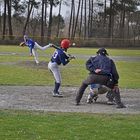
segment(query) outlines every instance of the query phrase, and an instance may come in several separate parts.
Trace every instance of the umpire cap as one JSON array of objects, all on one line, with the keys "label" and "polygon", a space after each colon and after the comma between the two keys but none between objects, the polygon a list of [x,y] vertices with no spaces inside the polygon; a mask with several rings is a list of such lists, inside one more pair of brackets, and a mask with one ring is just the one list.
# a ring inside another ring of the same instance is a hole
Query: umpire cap
[{"label": "umpire cap", "polygon": [[108,51],[104,48],[100,48],[96,53],[98,54],[105,55],[110,55],[106,52]]}]

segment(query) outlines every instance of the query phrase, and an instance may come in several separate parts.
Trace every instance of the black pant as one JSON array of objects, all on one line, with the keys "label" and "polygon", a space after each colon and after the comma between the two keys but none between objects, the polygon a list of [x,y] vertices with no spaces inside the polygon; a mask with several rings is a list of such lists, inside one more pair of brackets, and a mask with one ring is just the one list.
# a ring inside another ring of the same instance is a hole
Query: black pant
[{"label": "black pant", "polygon": [[[98,84],[105,85],[110,88],[113,89],[114,85],[112,84],[108,85],[108,80],[109,82],[110,78],[111,77],[104,75],[90,74],[89,75],[86,79],[86,80],[83,81],[77,93],[76,98],[76,102],[79,103],[83,95],[85,90],[88,86],[88,85],[93,84]],[[121,103],[120,95],[119,88],[118,91],[114,91],[114,94],[117,104]]]}]

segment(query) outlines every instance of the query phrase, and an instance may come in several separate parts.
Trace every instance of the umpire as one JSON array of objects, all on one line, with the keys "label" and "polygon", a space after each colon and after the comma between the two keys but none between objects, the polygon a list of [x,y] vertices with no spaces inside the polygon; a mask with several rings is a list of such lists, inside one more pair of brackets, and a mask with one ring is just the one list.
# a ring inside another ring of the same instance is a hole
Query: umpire
[{"label": "umpire", "polygon": [[125,107],[123,103],[121,101],[120,93],[118,85],[119,76],[116,68],[115,64],[112,59],[111,59],[107,56],[108,54],[105,48],[101,48],[97,51],[97,55],[94,57],[89,58],[89,60],[87,60],[86,65],[87,70],[91,71],[90,72],[89,75],[82,83],[82,84],[79,89],[76,96],[76,105],[79,105],[81,99],[83,95],[85,90],[88,86],[89,85],[95,83],[93,84],[98,84],[105,85],[110,88],[113,92],[113,95],[115,99],[115,101],[117,105],[116,107],[119,108],[123,108]]}]

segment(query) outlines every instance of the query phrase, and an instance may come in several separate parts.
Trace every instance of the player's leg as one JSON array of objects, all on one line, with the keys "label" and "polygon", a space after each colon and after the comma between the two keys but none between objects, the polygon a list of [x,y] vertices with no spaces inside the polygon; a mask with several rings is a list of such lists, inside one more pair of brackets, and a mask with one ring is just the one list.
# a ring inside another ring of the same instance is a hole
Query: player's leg
[{"label": "player's leg", "polygon": [[116,105],[117,104],[116,108],[125,108],[125,105],[121,102],[120,91],[118,87],[117,87],[114,89],[113,90],[115,101]]},{"label": "player's leg", "polygon": [[54,63],[50,62],[49,61],[48,67],[51,71],[52,72],[55,79],[55,84],[53,94],[54,97],[63,97],[63,95],[59,93],[59,89],[61,84],[61,76],[59,68],[57,64],[58,63],[52,62]]},{"label": "player's leg", "polygon": [[114,99],[114,94],[112,90],[111,90],[107,92],[106,97],[108,99],[107,104],[110,105],[114,105],[115,104]]},{"label": "player's leg", "polygon": [[98,89],[100,86],[100,84],[91,84],[90,87],[90,92],[87,99],[87,103],[89,103],[89,104],[93,102],[94,99],[95,103],[98,97]]},{"label": "player's leg", "polygon": [[32,49],[32,54],[33,52],[34,59],[37,65],[38,64],[39,64],[38,54],[36,49],[34,49],[36,48]]},{"label": "player's leg", "polygon": [[44,47],[40,46],[36,41],[35,43],[35,47],[41,50],[45,50],[51,47],[51,44],[45,45]]},{"label": "player's leg", "polygon": [[90,74],[87,78],[87,79],[83,81],[77,93],[76,98],[76,105],[79,105],[81,99],[83,95],[85,90],[88,86],[89,85],[94,83],[97,84],[95,83],[100,83],[101,85],[105,85],[107,80],[108,80],[108,77],[107,76],[92,74]]}]

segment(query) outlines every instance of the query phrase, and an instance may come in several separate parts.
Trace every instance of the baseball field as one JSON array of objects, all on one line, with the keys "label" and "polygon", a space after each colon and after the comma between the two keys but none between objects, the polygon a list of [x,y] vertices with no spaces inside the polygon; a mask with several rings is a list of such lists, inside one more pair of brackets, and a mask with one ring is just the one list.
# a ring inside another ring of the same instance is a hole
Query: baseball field
[{"label": "baseball field", "polygon": [[100,96],[96,103],[91,104],[87,104],[86,100],[89,90],[87,89],[81,101],[81,106],[75,106],[75,98],[78,88],[83,80],[88,74],[88,72],[85,67],[85,62],[90,56],[95,55],[98,48],[70,48],[68,52],[72,54],[77,58],[70,62],[67,66],[63,67],[63,66],[60,67],[62,75],[62,86],[61,91],[65,96],[62,98],[56,98],[52,97],[53,84],[54,80],[52,75],[47,68],[48,63],[54,50],[53,48],[48,49],[45,51],[38,51],[39,55],[40,64],[36,66],[33,57],[29,56],[29,51],[27,47],[9,46],[0,46],[0,139],[3,140],[76,140],[91,140],[95,139],[102,140],[124,140],[128,139],[139,140],[140,138],[140,101],[139,103],[140,95],[140,49],[107,49],[110,56],[115,62],[120,76],[119,85],[121,89],[121,94],[122,100],[126,106],[126,108],[120,109],[116,109],[115,105],[107,105],[105,95]]}]

